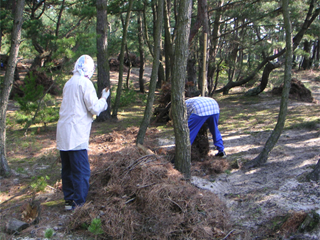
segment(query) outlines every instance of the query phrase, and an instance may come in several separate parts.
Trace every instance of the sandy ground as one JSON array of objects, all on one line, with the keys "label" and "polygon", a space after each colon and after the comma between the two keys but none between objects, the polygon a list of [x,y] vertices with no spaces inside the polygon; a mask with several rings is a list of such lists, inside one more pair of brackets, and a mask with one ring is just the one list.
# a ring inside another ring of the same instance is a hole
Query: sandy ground
[{"label": "sandy ground", "polygon": [[[267,228],[267,224],[272,219],[279,216],[285,216],[291,213],[302,211],[307,212],[315,211],[320,215],[320,187],[319,182],[309,182],[305,181],[306,174],[312,171],[311,166],[317,163],[320,158],[320,125],[318,124],[317,130],[288,130],[283,132],[276,146],[270,154],[266,164],[258,168],[247,171],[239,169],[234,170],[229,174],[224,173],[219,175],[216,179],[210,181],[197,177],[192,177],[192,183],[200,188],[209,190],[217,194],[228,205],[235,226],[233,231],[246,232],[245,239],[252,239]],[[269,135],[263,132],[255,135],[247,134],[239,134],[235,131],[231,132],[224,132],[223,137],[227,154],[242,153],[239,162],[240,166],[243,159],[252,159],[258,155]],[[320,232],[319,227],[312,232],[300,235],[297,239],[320,239]],[[320,82],[317,82],[312,88],[312,94],[319,102],[320,98]],[[260,106],[279,106],[279,101],[275,101],[267,98],[265,103]],[[312,103],[301,103],[290,101],[288,108],[293,108],[297,105],[307,105]]]}]

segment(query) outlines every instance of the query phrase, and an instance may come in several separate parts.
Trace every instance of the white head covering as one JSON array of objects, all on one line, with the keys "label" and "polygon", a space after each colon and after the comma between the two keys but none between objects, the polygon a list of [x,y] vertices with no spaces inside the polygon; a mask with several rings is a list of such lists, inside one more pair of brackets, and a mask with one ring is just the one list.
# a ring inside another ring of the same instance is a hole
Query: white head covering
[{"label": "white head covering", "polygon": [[83,56],[79,57],[75,64],[74,68],[73,73],[78,72],[81,74],[79,75],[86,77],[90,79],[92,76],[95,70],[95,67],[93,59],[88,55],[81,55]]}]

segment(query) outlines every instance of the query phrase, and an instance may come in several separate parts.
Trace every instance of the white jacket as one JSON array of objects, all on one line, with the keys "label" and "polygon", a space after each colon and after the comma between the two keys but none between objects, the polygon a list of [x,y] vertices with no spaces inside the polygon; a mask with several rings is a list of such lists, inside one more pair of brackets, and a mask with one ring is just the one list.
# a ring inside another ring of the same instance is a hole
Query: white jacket
[{"label": "white jacket", "polygon": [[56,140],[57,142],[57,148],[64,151],[73,150],[88,149],[89,145],[89,138],[93,119],[93,115],[98,115],[107,109],[108,105],[105,99],[103,98],[98,99],[93,83],[88,78],[81,76],[79,72],[74,72],[74,74],[70,80],[68,80],[63,89],[63,98],[59,113],[59,120],[57,126]]}]

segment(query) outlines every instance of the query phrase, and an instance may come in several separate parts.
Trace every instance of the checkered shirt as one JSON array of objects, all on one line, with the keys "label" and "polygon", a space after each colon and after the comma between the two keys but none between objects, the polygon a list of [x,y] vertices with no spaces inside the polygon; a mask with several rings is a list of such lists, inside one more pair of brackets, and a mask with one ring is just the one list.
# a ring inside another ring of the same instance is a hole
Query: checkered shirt
[{"label": "checkered shirt", "polygon": [[186,100],[187,114],[187,118],[188,120],[191,114],[195,114],[199,116],[207,116],[215,114],[217,114],[220,112],[218,103],[212,98],[206,97],[196,97]]}]

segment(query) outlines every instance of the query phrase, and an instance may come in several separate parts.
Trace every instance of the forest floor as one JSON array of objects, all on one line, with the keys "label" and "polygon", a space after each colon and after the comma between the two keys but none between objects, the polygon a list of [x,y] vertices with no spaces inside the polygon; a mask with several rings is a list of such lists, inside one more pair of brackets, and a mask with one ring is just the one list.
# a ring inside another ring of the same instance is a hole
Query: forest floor
[{"label": "forest floor", "polygon": [[[312,92],[315,102],[309,103],[290,100],[288,106],[288,114],[285,128],[278,142],[269,155],[267,163],[260,167],[244,171],[241,166],[259,154],[275,125],[280,104],[280,97],[272,95],[269,90],[257,97],[247,98],[243,96],[244,88],[233,89],[228,96],[215,96],[221,108],[220,127],[227,155],[227,159],[218,159],[213,156],[216,152],[211,144],[208,157],[192,163],[192,175],[191,184],[202,190],[202,194],[213,192],[228,209],[227,227],[218,235],[209,239],[320,239],[320,228],[319,223],[313,230],[298,229],[308,214],[315,212],[320,214],[320,182],[307,182],[306,177],[320,158],[320,71],[302,71],[295,73],[295,77],[302,81]],[[7,152],[10,166],[16,172],[12,177],[0,179],[0,231],[11,218],[21,218],[21,206],[30,199],[30,188],[25,187],[25,182],[45,168],[58,176],[60,167],[55,148],[55,126],[49,126],[45,131],[39,130],[39,134],[32,138],[33,144],[24,144],[24,138],[12,140],[14,136],[8,127],[9,143]],[[118,121],[104,124],[94,123],[91,134],[89,155],[93,176],[101,168],[103,157],[116,151],[134,146],[135,139],[144,109],[140,105],[119,113]],[[46,229],[51,228],[56,231],[55,239],[89,239],[88,235],[76,231],[69,235],[64,230],[65,221],[70,218],[70,213],[63,212],[63,197],[60,189],[62,184],[58,182],[49,187],[46,192],[38,193],[37,198],[43,205],[40,223],[29,227],[20,233],[21,239],[41,239]],[[148,129],[144,145],[155,153],[163,156],[170,162],[174,145],[173,127],[167,126],[160,127],[155,125]],[[0,232],[0,239],[18,239],[18,237]],[[117,83],[117,73],[112,71],[111,76],[113,85]],[[135,86],[138,75],[135,68],[131,75]],[[11,103],[8,114],[17,109]],[[36,163],[28,161],[27,159],[38,159]],[[150,77],[150,69],[145,74],[146,78]],[[46,204],[55,202],[54,208]],[[92,204],[102,204],[97,201]]]}]

